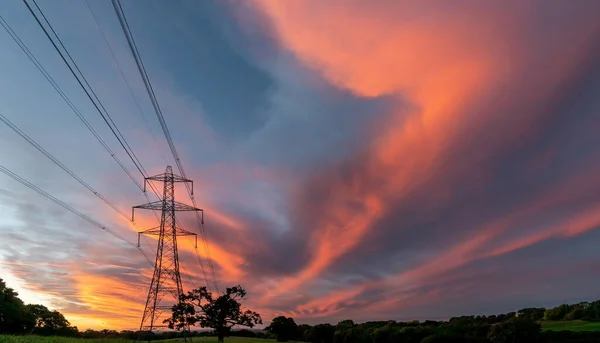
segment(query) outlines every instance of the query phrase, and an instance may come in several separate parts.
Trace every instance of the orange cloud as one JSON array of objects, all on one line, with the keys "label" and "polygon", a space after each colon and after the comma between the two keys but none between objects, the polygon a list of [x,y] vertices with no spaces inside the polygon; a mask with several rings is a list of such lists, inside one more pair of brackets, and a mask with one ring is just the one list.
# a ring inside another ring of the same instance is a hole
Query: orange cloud
[{"label": "orange cloud", "polygon": [[199,242],[198,251],[202,257],[213,259],[216,262],[227,272],[227,276],[232,277],[239,277],[244,274],[243,267],[245,261],[242,257],[233,253],[229,251],[225,248],[218,245],[210,241],[207,242],[208,249],[208,253]]},{"label": "orange cloud", "polygon": [[[23,280],[18,286],[18,290],[23,291],[24,300],[29,303],[42,303],[50,308],[60,310],[72,325],[78,326],[81,331],[90,328],[98,329],[103,328],[117,329],[122,328],[137,328],[142,315],[148,284],[144,282],[137,284],[122,279],[123,275],[131,275],[146,280],[150,280],[152,271],[148,269],[139,270],[128,267],[76,260],[67,264],[45,263],[20,263],[21,269],[11,268],[10,273]],[[118,276],[107,276],[97,271],[118,269],[124,272]],[[38,278],[42,278],[44,282],[39,282]]]},{"label": "orange cloud", "polygon": [[345,290],[312,299],[308,302],[297,307],[295,310],[291,311],[290,315],[301,317],[306,317],[306,313],[310,313],[312,317],[322,317],[332,315],[344,309],[339,306],[340,302],[352,299],[361,293],[364,287],[356,287],[354,288]]},{"label": "orange cloud", "polygon": [[[376,125],[379,131],[373,132],[374,140],[369,144],[360,175],[348,182],[336,180],[326,185],[330,191],[323,217],[317,219],[310,243],[312,249],[311,260],[300,272],[283,280],[267,294],[263,301],[269,301],[279,294],[296,288],[322,273],[338,258],[360,243],[389,209],[390,200],[402,198],[421,183],[443,173],[444,161],[455,145],[465,138],[471,124],[496,123],[500,118],[489,119],[482,110],[492,90],[504,89],[503,98],[494,103],[511,98],[510,111],[532,112],[528,116],[504,118],[503,124],[512,123],[510,135],[487,143],[499,149],[505,148],[511,138],[531,135],[540,114],[530,110],[532,104],[540,104],[563,82],[563,75],[573,73],[585,51],[586,32],[594,28],[592,24],[584,24],[561,37],[572,42],[562,55],[551,58],[553,68],[535,72],[535,77],[520,78],[520,86],[528,92],[525,98],[511,99],[512,85],[525,66],[523,60],[530,58],[527,43],[515,29],[498,30],[498,27],[518,27],[528,21],[533,5],[525,3],[517,5],[514,11],[496,11],[483,5],[464,11],[456,11],[440,6],[437,10],[418,3],[402,2],[376,4],[357,1],[255,1],[256,5],[270,20],[280,44],[294,53],[306,65],[319,72],[332,83],[363,97],[397,95],[411,103],[410,109],[400,106],[388,116],[385,125]],[[526,209],[494,224],[489,229],[427,263],[403,274],[399,279],[416,279],[465,264],[473,258],[471,254],[526,212]]]},{"label": "orange cloud", "polygon": [[376,138],[370,145],[362,174],[350,183],[336,182],[328,186],[332,195],[326,210],[327,217],[316,223],[317,227],[310,243],[314,247],[310,263],[297,275],[285,280],[271,292],[270,297],[291,289],[322,273],[332,262],[358,244],[378,220],[389,210],[385,204],[392,198],[400,198],[430,175],[449,146],[461,121],[461,111],[471,98],[483,92],[487,84],[494,82],[499,60],[490,50],[476,49],[481,40],[471,34],[461,39],[455,39],[468,32],[458,21],[453,21],[441,31],[438,22],[422,21],[399,24],[398,18],[365,15],[364,8],[356,3],[318,3],[306,1],[287,2],[261,1],[256,4],[270,17],[283,45],[297,54],[302,61],[320,71],[333,83],[367,98],[400,93],[417,106],[409,113],[403,108],[399,108],[388,116],[388,121],[381,132],[373,133]]},{"label": "orange cloud", "polygon": [[97,328],[98,326],[108,328],[137,328],[143,312],[145,301],[146,285],[139,285],[127,284],[122,280],[115,278],[90,274],[76,274],[73,279],[77,293],[78,305],[84,308],[76,312],[65,311],[65,314],[72,324],[84,329],[87,325],[93,325]]},{"label": "orange cloud", "polygon": [[[195,255],[197,251],[201,257],[212,260],[224,269],[225,273],[222,277],[240,277],[243,273],[243,266],[245,262],[241,255],[238,255],[228,247],[221,246],[207,237],[206,245],[208,252],[206,250],[200,234],[198,233],[198,247],[196,250],[194,243],[189,241],[188,237],[180,237],[178,240],[178,248],[180,253],[188,253]],[[137,232],[159,226],[159,224],[153,216],[148,213],[144,214],[140,213],[135,216],[135,223],[127,221],[130,228]],[[211,216],[217,217],[222,222],[237,230],[241,229],[242,225],[236,221],[225,216],[211,212]],[[142,238],[141,242],[144,243],[144,240],[156,241],[157,236],[145,236],[146,238]],[[150,256],[153,260],[156,247],[155,244],[150,244],[151,251]],[[187,228],[188,231],[197,232],[197,228]],[[117,220],[123,217],[118,216]],[[187,268],[193,270],[196,268]],[[197,267],[196,262],[193,263]]]},{"label": "orange cloud", "polygon": [[[63,311],[70,321],[81,328],[120,328],[137,329],[142,315],[150,280],[152,276],[153,269],[149,267],[128,271],[129,267],[115,265],[115,259],[104,260],[98,252],[88,251],[91,255],[99,256],[92,262],[70,266],[68,278],[73,285],[75,293],[71,302],[77,304],[67,306]],[[242,278],[243,270],[239,267],[245,263],[242,258],[209,241],[208,245],[211,258],[223,268],[224,275],[217,275],[217,279],[228,280],[233,277]],[[204,284],[204,275],[200,271],[195,257],[188,255],[196,253],[192,243],[181,241],[179,245],[180,259],[183,263],[181,269],[183,283],[188,288]],[[95,273],[96,269],[122,270],[124,274],[112,276]],[[131,274],[140,277],[141,281],[135,283],[123,281],[121,275]],[[198,252],[202,258],[208,258],[200,242]],[[93,269],[87,270],[88,266]]]},{"label": "orange cloud", "polygon": [[580,235],[600,227],[600,204],[593,204],[592,206],[572,217],[566,219],[542,232],[535,233],[515,241],[509,243],[489,252],[485,257],[488,257],[506,254],[532,245],[551,238],[572,237]]},{"label": "orange cloud", "polygon": [[382,311],[419,304],[428,299],[416,300],[413,293],[422,287],[448,281],[457,275],[442,275],[477,260],[507,254],[551,238],[570,237],[583,234],[600,226],[600,204],[593,204],[587,208],[573,214],[561,222],[525,236],[512,239],[496,247],[493,246],[494,240],[511,233],[524,221],[565,205],[577,199],[600,183],[597,169],[591,169],[567,179],[533,201],[519,208],[514,212],[496,220],[475,231],[473,235],[427,261],[399,274],[391,276],[380,281],[373,281],[336,292],[332,295],[325,295],[298,308],[312,307],[317,308],[319,303],[325,303],[333,307],[335,302],[350,301],[359,293],[384,288],[389,289],[380,301],[370,304],[365,308],[371,311]]},{"label": "orange cloud", "polygon": [[216,221],[236,230],[243,230],[245,226],[241,222],[219,211],[214,207],[204,207],[206,219],[216,219]]}]

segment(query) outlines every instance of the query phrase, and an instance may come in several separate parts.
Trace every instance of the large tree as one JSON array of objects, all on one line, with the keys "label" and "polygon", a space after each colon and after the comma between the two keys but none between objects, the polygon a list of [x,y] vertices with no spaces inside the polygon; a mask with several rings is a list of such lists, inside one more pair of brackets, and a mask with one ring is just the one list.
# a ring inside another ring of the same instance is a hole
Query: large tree
[{"label": "large tree", "polygon": [[42,305],[31,304],[25,305],[16,292],[11,288],[6,286],[5,282],[0,277],[0,334],[13,334],[32,333],[43,335],[54,335],[71,336],[75,335],[78,331],[77,327],[72,327],[62,314],[57,311],[52,311]]},{"label": "large tree", "polygon": [[25,332],[33,327],[35,322],[33,318],[25,311],[25,306],[22,300],[18,297],[18,293],[11,288],[6,286],[5,282],[0,278],[0,333],[5,333],[12,334]]},{"label": "large tree", "polygon": [[334,343],[335,327],[328,323],[326,324],[319,324],[314,326],[307,331],[306,336],[307,340],[312,343]]},{"label": "large tree", "polygon": [[243,310],[239,301],[245,297],[247,293],[244,288],[238,285],[226,289],[225,293],[215,298],[212,293],[205,287],[201,287],[193,290],[181,296],[179,303],[172,307],[172,317],[163,321],[168,324],[169,328],[179,330],[198,324],[203,328],[210,328],[214,329],[218,337],[218,342],[223,342],[225,336],[233,326],[246,326],[251,328],[257,324],[262,324],[262,320],[259,314],[253,311],[247,310]]},{"label": "large tree", "polygon": [[293,318],[289,317],[282,316],[278,316],[273,319],[270,325],[265,328],[265,330],[275,335],[278,342],[286,342],[295,338],[298,336],[298,327]]},{"label": "large tree", "polygon": [[25,312],[30,315],[30,317],[34,319],[35,324],[31,332],[41,335],[62,334],[67,334],[73,330],[68,320],[58,311],[52,311],[42,305],[30,304],[25,306]]}]

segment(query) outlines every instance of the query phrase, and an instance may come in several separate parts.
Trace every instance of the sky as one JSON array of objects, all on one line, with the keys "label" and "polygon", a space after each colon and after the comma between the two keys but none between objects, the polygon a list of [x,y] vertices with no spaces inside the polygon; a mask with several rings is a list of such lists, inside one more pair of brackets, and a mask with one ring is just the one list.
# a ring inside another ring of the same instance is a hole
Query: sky
[{"label": "sky", "polygon": [[[600,134],[600,1],[402,1],[316,0],[194,1],[122,0],[123,8],[188,177],[194,180],[196,201],[205,212],[206,248],[201,242],[198,251],[205,265],[212,261],[220,288],[241,283],[248,291],[247,307],[259,312],[267,323],[276,315],[292,316],[298,323],[381,320],[445,319],[458,315],[503,313],[525,308],[600,299]],[[0,275],[27,303],[42,303],[61,312],[78,328],[138,329],[152,270],[139,251],[0,173]],[[110,1],[38,0],[39,5],[149,174],[159,174],[174,162]],[[147,199],[4,30],[0,30],[0,112],[124,212]],[[133,225],[0,122],[0,164],[135,243],[137,230],[158,225],[153,215],[140,213]],[[0,13],[138,182],[143,179],[20,0],[1,1]],[[205,284],[192,241],[181,239],[179,248],[184,289]],[[184,213],[178,217],[187,230],[198,232],[194,215]],[[156,239],[142,239],[142,250],[153,257]],[[176,200],[189,203],[184,188],[176,188]]]}]

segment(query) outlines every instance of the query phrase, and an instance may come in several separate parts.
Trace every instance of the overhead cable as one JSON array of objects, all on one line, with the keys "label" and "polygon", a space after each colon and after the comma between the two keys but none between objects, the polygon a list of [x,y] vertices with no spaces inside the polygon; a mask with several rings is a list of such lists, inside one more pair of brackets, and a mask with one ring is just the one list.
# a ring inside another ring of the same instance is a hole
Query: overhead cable
[{"label": "overhead cable", "polygon": [[[113,7],[117,16],[141,76],[150,99],[160,124],[163,132],[175,161],[180,174],[184,178],[188,179],[175,146],[154,91],[138,50],[130,28],[119,0],[112,0]],[[206,253],[211,275],[216,289],[219,289],[215,274],[214,267],[207,242],[206,234],[203,226],[204,222],[199,213],[196,213],[196,218],[199,228]],[[187,183],[185,186],[194,207],[197,207],[193,191]]]},{"label": "overhead cable", "polygon": [[[117,127],[112,118],[101,102],[85,77],[58,35],[56,33],[54,29],[35,0],[32,1],[48,27],[55,37],[54,39],[48,30],[30,5],[27,0],[23,0],[29,11],[45,34],[52,45],[86,94],[92,103],[119,143],[140,173],[144,174],[143,168],[137,157]],[[64,49],[64,53],[60,50],[59,45]]]},{"label": "overhead cable", "polygon": [[[0,165],[0,172],[1,172],[34,191],[69,211],[113,236],[122,241],[137,248],[136,244],[129,241],[125,238],[109,228],[87,215],[79,211],[70,205],[55,197],[51,194],[20,176],[2,165]],[[144,256],[151,265],[151,261],[143,250],[138,249]]]},{"label": "overhead cable", "polygon": [[42,74],[45,78],[87,128],[93,135],[96,139],[110,155],[138,188],[143,192],[143,187],[132,174],[123,163],[116,155],[104,140],[100,136],[79,110],[46,70],[28,48],[24,43],[0,14],[0,24],[7,32],[15,42],[19,46],[29,59]]}]

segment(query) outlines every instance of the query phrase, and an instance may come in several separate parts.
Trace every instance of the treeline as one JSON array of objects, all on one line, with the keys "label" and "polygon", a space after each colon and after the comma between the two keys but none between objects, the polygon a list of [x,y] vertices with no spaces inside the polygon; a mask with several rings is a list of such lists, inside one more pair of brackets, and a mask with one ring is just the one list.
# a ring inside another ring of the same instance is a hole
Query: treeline
[{"label": "treeline", "polygon": [[279,341],[301,341],[315,343],[460,343],[572,343],[600,342],[600,332],[542,331],[540,323],[544,321],[573,320],[600,321],[600,300],[569,305],[565,304],[550,309],[542,308],[527,308],[505,314],[486,316],[468,316],[454,317],[447,321],[402,322],[392,321],[377,321],[358,324],[350,320],[341,321],[337,325],[321,324],[313,326],[296,324],[293,318],[277,317],[265,330]]},{"label": "treeline", "polygon": [[592,302],[580,302],[580,303],[571,305],[565,304],[560,305],[551,309],[546,310],[541,308],[525,309],[529,312],[533,312],[531,316],[539,316],[540,312],[544,310],[542,320],[577,320],[596,321],[600,321],[600,300]]},{"label": "treeline", "polygon": [[25,305],[16,292],[11,288],[7,287],[4,281],[0,278],[0,333],[5,334],[25,334],[72,336],[78,334],[78,329],[70,324],[60,312],[56,311],[52,311],[42,305],[31,304]]},{"label": "treeline", "polygon": [[[528,308],[505,314],[486,316],[468,316],[454,317],[447,321],[412,321],[408,322],[386,321],[376,321],[361,323],[345,320],[335,324],[297,325],[292,318],[276,317],[264,331],[236,330],[228,332],[227,336],[235,336],[265,338],[275,338],[279,341],[300,341],[312,343],[548,343],[575,343],[600,342],[600,332],[541,331],[540,321],[575,320],[600,321],[600,300],[569,305],[565,304],[550,309],[540,308]],[[79,331],[77,327],[71,325],[59,311],[52,311],[41,305],[26,305],[18,298],[18,294],[0,279],[0,334],[26,334],[68,336],[86,338],[122,338],[134,340],[140,335],[137,331],[91,330]],[[214,336],[213,331],[199,331],[187,332],[171,331],[158,333],[143,333],[143,340],[155,340],[183,337]]]},{"label": "treeline", "polygon": [[550,331],[542,332],[540,324],[530,318],[524,317],[518,317],[516,313],[510,313],[501,315],[487,316],[465,316],[452,318],[448,321],[414,321],[408,322],[380,321],[357,324],[350,320],[344,320],[335,325],[327,324],[320,324],[313,326],[295,324],[293,318],[278,317],[265,329],[279,341],[303,341],[313,343],[560,343],[585,343],[600,342],[600,333],[594,332],[556,332]]}]

